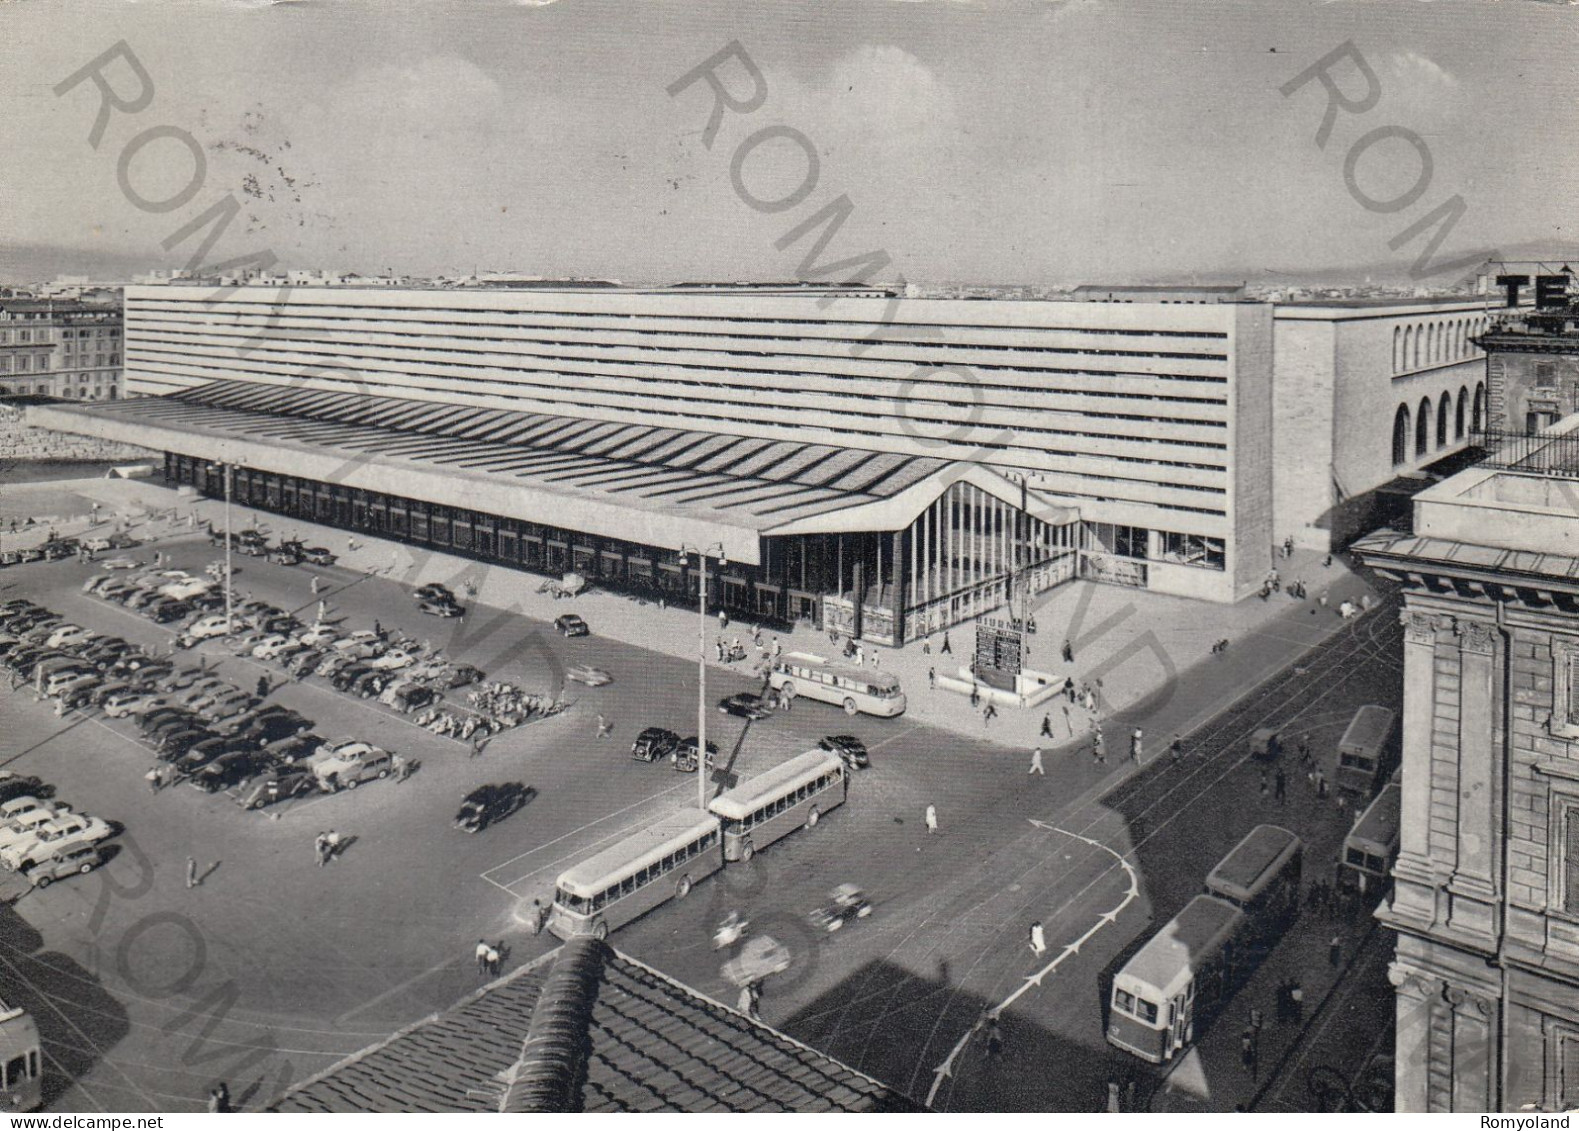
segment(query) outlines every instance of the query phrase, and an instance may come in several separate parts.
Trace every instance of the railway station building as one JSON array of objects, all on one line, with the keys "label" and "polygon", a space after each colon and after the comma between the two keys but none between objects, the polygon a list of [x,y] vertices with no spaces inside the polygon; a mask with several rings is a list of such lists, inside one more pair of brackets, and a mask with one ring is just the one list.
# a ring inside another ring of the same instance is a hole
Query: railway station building
[{"label": "railway station building", "polygon": [[[1231,289],[1207,288],[1193,300],[1060,301],[907,299],[876,289],[797,287],[285,287],[213,284],[130,286],[125,293],[126,401],[34,408],[33,423],[162,450],[169,479],[219,496],[229,467],[234,498],[249,505],[548,574],[583,572],[604,584],[683,596],[697,590],[698,548],[724,552],[709,594],[740,615],[802,622],[896,645],[1078,577],[1224,603],[1257,591],[1283,538],[1320,546],[1341,535],[1343,508],[1379,482],[1467,443],[1467,429],[1437,432],[1398,462],[1389,430],[1395,400],[1440,399],[1450,410],[1476,359],[1450,344],[1480,308],[1474,301],[1316,310],[1239,300]],[[1338,455],[1358,443],[1378,448],[1365,482],[1338,483]],[[1431,333],[1432,351],[1413,357],[1414,322],[1456,326]],[[1351,396],[1344,361],[1368,367],[1366,398]],[[1280,376],[1274,346],[1286,340],[1295,376]]]}]

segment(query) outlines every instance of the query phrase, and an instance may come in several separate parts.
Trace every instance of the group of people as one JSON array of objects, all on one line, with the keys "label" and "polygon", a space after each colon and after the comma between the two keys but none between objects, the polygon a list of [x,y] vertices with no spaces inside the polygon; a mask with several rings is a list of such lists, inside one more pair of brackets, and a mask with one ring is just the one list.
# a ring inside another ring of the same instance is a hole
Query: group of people
[{"label": "group of people", "polygon": [[478,975],[482,977],[497,977],[500,973],[507,950],[503,939],[491,944],[484,939],[478,939],[475,950],[475,957]]},{"label": "group of people", "polygon": [[343,847],[342,837],[335,830],[331,829],[326,832],[320,832],[315,838],[315,853],[318,867],[323,867],[340,853]]}]

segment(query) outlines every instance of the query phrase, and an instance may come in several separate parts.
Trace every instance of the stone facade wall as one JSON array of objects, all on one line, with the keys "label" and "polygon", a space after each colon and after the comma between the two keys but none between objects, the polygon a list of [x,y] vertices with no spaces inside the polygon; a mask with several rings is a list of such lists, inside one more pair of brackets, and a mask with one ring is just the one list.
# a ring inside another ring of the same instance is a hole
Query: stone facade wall
[{"label": "stone facade wall", "polygon": [[66,433],[28,424],[23,410],[8,406],[0,406],[0,460],[47,461],[91,461],[162,462],[162,454],[132,445]]}]

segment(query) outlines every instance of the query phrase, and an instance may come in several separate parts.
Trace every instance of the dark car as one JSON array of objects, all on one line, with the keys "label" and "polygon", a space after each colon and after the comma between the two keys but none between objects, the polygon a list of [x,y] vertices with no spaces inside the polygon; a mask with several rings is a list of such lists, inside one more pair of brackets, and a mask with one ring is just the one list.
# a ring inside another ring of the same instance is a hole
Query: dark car
[{"label": "dark car", "polygon": [[652,726],[642,730],[633,743],[630,753],[634,759],[649,762],[654,762],[670,757],[680,745],[680,736],[674,732],[660,727]]},{"label": "dark car", "polygon": [[291,635],[300,632],[304,627],[298,619],[287,614],[278,613],[265,617],[259,625],[259,630],[269,634]]},{"label": "dark car", "polygon": [[310,791],[316,787],[316,780],[312,772],[306,769],[286,769],[253,780],[246,785],[237,800],[243,808],[254,810]]},{"label": "dark car", "polygon": [[272,706],[244,714],[231,725],[230,734],[240,743],[260,747],[309,729],[312,725],[311,721],[287,708]]},{"label": "dark car", "polygon": [[855,769],[863,769],[869,767],[869,757],[867,748],[861,740],[849,735],[832,735],[819,739],[818,748],[838,754],[848,768]]},{"label": "dark car", "polygon": [[468,833],[475,833],[508,817],[526,805],[536,794],[536,790],[521,783],[511,783],[482,785],[465,797],[453,823],[456,828]]},{"label": "dark car", "polygon": [[185,666],[176,671],[159,681],[159,689],[166,692],[187,689],[211,674],[205,669],[198,666]]},{"label": "dark car", "polygon": [[718,708],[720,712],[755,720],[764,719],[773,713],[760,695],[752,693],[739,693],[725,698],[719,702]]},{"label": "dark car", "polygon": [[89,701],[95,706],[102,706],[105,701],[114,695],[131,692],[139,691],[139,685],[129,681],[117,680],[104,683],[94,689]]},{"label": "dark car", "polygon": [[192,784],[205,792],[217,792],[239,784],[262,768],[265,762],[258,750],[238,750],[221,755],[197,770],[192,777]]},{"label": "dark car", "polygon": [[176,762],[177,768],[184,773],[192,773],[216,760],[226,754],[235,752],[230,738],[220,736],[203,740],[191,746]]},{"label": "dark car", "polygon": [[581,616],[574,614],[565,614],[556,618],[554,622],[555,627],[566,637],[573,637],[586,636],[590,634],[590,628]]},{"label": "dark car", "polygon": [[455,594],[447,587],[438,583],[427,583],[415,590],[414,597],[418,600],[427,600],[446,601],[452,603],[456,601]]},{"label": "dark car", "polygon": [[[694,772],[697,767],[698,736],[690,736],[681,741],[671,758],[674,769],[680,772]],[[718,752],[718,746],[710,740],[707,744],[707,766],[710,768],[714,766]]]},{"label": "dark car", "polygon": [[352,681],[347,690],[363,698],[368,698],[380,694],[394,676],[392,672],[375,669],[369,669]]},{"label": "dark car", "polygon": [[302,759],[310,756],[324,745],[324,739],[317,734],[307,733],[277,740],[264,747],[263,752],[266,757],[280,765],[289,766]]},{"label": "dark car", "polygon": [[327,566],[332,565],[337,560],[337,556],[323,546],[306,547],[301,552],[303,558],[312,565]]},{"label": "dark car", "polygon": [[136,719],[138,727],[146,732],[171,719],[195,717],[195,713],[186,708],[168,704],[161,704],[140,713]]},{"label": "dark car", "polygon": [[150,617],[158,623],[167,623],[178,620],[191,614],[193,610],[187,603],[178,601],[160,602],[148,611]]},{"label": "dark car", "polygon": [[467,686],[481,681],[484,677],[484,672],[480,669],[465,663],[452,666],[440,682],[446,687],[451,689]]},{"label": "dark car", "polygon": [[423,600],[418,603],[418,610],[425,614],[448,618],[461,617],[464,613],[464,609],[452,600]]},{"label": "dark car", "polygon": [[158,757],[161,761],[172,762],[182,758],[190,751],[202,743],[212,741],[221,736],[216,736],[210,729],[194,727],[173,732],[166,736],[160,744],[158,750]]},{"label": "dark car", "polygon": [[311,673],[329,653],[330,649],[322,648],[309,648],[290,655],[284,665],[286,671],[293,676],[302,676]]},{"label": "dark car", "polygon": [[192,712],[165,718],[145,729],[145,734],[148,740],[157,746],[162,746],[174,735],[194,730],[208,731],[205,721]]},{"label": "dark car", "polygon": [[8,771],[0,772],[0,804],[18,797],[29,796],[40,797],[51,791],[37,776],[12,774]]},{"label": "dark car", "polygon": [[359,662],[354,662],[336,671],[331,680],[332,685],[336,690],[348,691],[357,680],[374,670],[365,663]]}]

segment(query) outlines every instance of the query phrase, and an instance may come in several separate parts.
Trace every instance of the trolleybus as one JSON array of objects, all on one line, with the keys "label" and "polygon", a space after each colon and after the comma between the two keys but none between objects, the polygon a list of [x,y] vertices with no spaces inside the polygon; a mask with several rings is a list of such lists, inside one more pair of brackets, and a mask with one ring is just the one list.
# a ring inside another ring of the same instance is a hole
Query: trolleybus
[{"label": "trolleybus", "polygon": [[684,898],[696,883],[717,871],[722,865],[720,820],[711,813],[683,810],[664,817],[559,875],[548,927],[560,939],[589,935],[603,940],[612,931],[674,897]]},{"label": "trolleybus", "polygon": [[37,1110],[41,1105],[41,1045],[36,1021],[25,1011],[0,1002],[0,1105],[12,1112]]},{"label": "trolleybus", "polygon": [[1393,737],[1395,714],[1390,709],[1372,704],[1359,708],[1339,743],[1336,782],[1337,788],[1365,797],[1371,796],[1391,773],[1396,763],[1397,752]]},{"label": "trolleybus", "polygon": [[810,653],[788,652],[774,660],[769,677],[770,686],[781,694],[796,698],[811,698],[841,706],[847,714],[865,713],[885,717],[894,717],[904,712],[907,704],[898,679],[890,673],[837,664],[824,657]]},{"label": "trolleybus", "polygon": [[708,808],[722,821],[724,859],[747,861],[760,849],[801,827],[812,828],[827,811],[845,802],[848,788],[848,771],[838,753],[820,750],[809,751],[750,779],[714,799]]},{"label": "trolleybus", "polygon": [[1396,773],[1393,779],[1381,790],[1355,822],[1345,840],[1337,880],[1340,887],[1365,894],[1377,891],[1387,883],[1400,846],[1401,784]]}]

